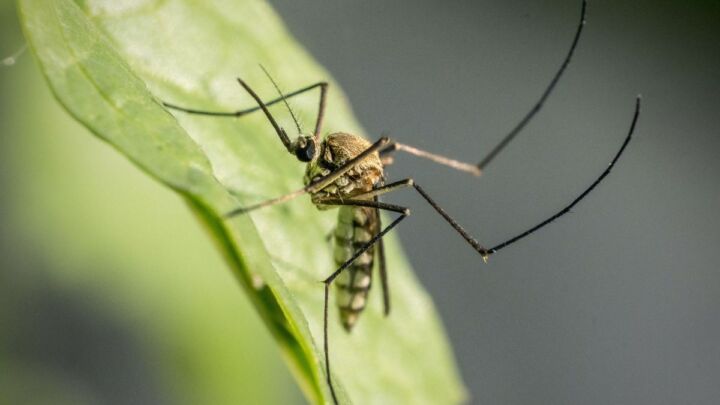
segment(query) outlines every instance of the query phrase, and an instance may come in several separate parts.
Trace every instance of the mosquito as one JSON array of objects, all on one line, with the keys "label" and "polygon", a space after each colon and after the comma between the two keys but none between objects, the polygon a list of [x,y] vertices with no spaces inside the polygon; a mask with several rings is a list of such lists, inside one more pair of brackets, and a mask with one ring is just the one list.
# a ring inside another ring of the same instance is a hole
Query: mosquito
[{"label": "mosquito", "polygon": [[[225,214],[228,218],[289,201],[309,193],[312,202],[321,210],[339,208],[337,225],[332,235],[334,239],[334,259],[338,268],[324,280],[323,343],[327,383],[335,404],[337,400],[331,377],[328,337],[328,306],[330,286],[336,285],[336,304],[339,310],[340,321],[346,331],[350,332],[364,309],[372,282],[373,263],[377,257],[382,294],[384,315],[388,316],[391,307],[386,263],[382,238],[410,214],[410,208],[379,201],[380,196],[405,188],[415,190],[486,262],[489,256],[531,234],[567,213],[593,190],[609,173],[625,150],[633,135],[640,111],[640,95],[636,98],[634,112],[629,130],[621,146],[603,172],[574,200],[550,217],[519,234],[490,248],[486,248],[454,219],[412,178],[387,183],[383,169],[392,163],[393,154],[400,151],[479,177],[488,165],[505,148],[539,111],[566,69],[576,48],[586,21],[586,1],[582,0],[579,23],[569,50],[560,67],[539,99],[514,128],[477,164],[471,164],[426,151],[383,137],[372,143],[359,136],[341,132],[330,133],[322,140],[321,133],[329,84],[322,81],[283,95],[271,76],[263,69],[279,94],[277,98],[264,102],[246,82],[238,77],[237,82],[256,102],[257,106],[232,112],[224,112],[197,110],[164,103],[166,107],[186,113],[220,117],[239,117],[258,111],[263,112],[286,150],[306,166],[303,187],[290,193],[252,205],[237,208]],[[319,88],[319,105],[313,134],[303,133],[287,99]],[[284,103],[294,120],[298,134],[293,141],[267,108],[279,102]],[[383,228],[380,211],[399,215]]]}]

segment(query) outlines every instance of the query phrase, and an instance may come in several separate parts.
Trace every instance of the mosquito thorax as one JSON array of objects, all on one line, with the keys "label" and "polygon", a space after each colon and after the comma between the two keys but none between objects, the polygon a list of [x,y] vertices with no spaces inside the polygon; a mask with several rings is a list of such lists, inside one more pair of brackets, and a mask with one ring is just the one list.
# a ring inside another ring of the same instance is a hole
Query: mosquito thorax
[{"label": "mosquito thorax", "polygon": [[[369,148],[372,144],[362,137],[346,133],[334,133],[327,136],[325,140],[318,146],[316,158],[308,163],[304,180],[306,185],[327,175],[364,151]],[[372,190],[375,185],[383,178],[383,167],[378,153],[372,153],[329,185],[313,194],[313,199],[325,197],[347,197]]]}]

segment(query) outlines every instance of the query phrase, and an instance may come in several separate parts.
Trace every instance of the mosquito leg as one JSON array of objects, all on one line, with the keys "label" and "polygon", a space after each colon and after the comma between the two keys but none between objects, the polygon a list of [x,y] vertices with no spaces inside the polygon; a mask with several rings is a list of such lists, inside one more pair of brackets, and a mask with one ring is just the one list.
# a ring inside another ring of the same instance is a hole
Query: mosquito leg
[{"label": "mosquito leg", "polygon": [[332,381],[330,363],[329,356],[328,333],[328,309],[329,293],[330,283],[324,283],[324,304],[323,327],[323,344],[325,360],[326,370],[326,380],[329,387],[334,404],[338,405],[338,401],[337,398]]},{"label": "mosquito leg", "polygon": [[402,188],[409,187],[413,187],[466,241],[484,257],[487,257],[487,250],[458,223],[442,208],[412,179],[408,178],[383,186],[371,191],[356,196],[352,199],[324,199],[316,201],[318,204],[331,205],[351,205],[377,208],[400,212],[395,210],[403,208],[395,205],[362,199],[361,198],[373,197]]},{"label": "mosquito leg", "polygon": [[552,216],[533,227],[489,249],[485,248],[436,203],[417,183],[412,185],[420,195],[477,251],[486,260],[488,256],[507,246],[520,240],[552,222],[567,213],[584,198],[606,177],[617,162],[629,143],[631,139],[635,129],[640,110],[640,96],[636,100],[635,110],[632,121],[627,135],[620,148],[613,158],[608,166],[595,181],[568,205]]},{"label": "mosquito leg", "polygon": [[504,136],[502,140],[476,165],[479,170],[484,170],[487,165],[510,143],[517,134],[521,132],[528,123],[540,110],[551,93],[554,89],[570,62],[579,41],[584,26],[586,22],[586,15],[587,1],[583,0],[581,7],[580,17],[577,29],[569,50],[560,67],[553,78],[550,83],[534,106],[530,110],[510,132]]},{"label": "mosquito leg", "polygon": [[280,97],[270,101],[269,103],[264,103],[254,91],[240,78],[237,79],[239,83],[257,103],[258,107],[232,112],[215,112],[190,109],[177,106],[167,103],[162,103],[167,107],[188,113],[215,116],[230,116],[239,117],[245,114],[260,110],[262,110],[273,127],[284,146],[290,153],[294,153],[291,141],[283,128],[279,126],[267,107],[278,102],[284,102],[287,106],[299,131],[302,132],[298,122],[294,114],[287,103],[287,99],[293,96],[301,94],[316,87],[320,87],[320,98],[319,107],[314,134],[312,134],[317,145],[319,142],[320,132],[323,120],[326,102],[328,82],[320,82],[315,84],[293,92],[286,96],[281,93],[277,85],[267,71],[263,68],[264,71],[280,94]]},{"label": "mosquito leg", "polygon": [[635,110],[629,131],[622,145],[607,167],[596,180],[568,205],[546,220],[508,240],[497,245],[488,250],[487,255],[492,254],[505,247],[529,235],[567,213],[593,190],[610,172],[626,148],[630,141],[634,132],[639,114],[640,110],[641,99],[639,95],[636,100]]},{"label": "mosquito leg", "polygon": [[[323,328],[323,343],[326,367],[326,379],[329,386],[334,403],[338,403],[332,382],[329,354],[328,333],[328,312],[329,290],[330,286],[337,276],[348,267],[362,254],[376,243],[388,232],[409,215],[409,210],[406,207],[399,217],[383,229],[358,250],[351,258],[344,263],[334,272],[327,278],[323,281],[324,285],[324,305]],[[374,201],[368,201],[370,204]]]},{"label": "mosquito leg", "polygon": [[[288,152],[293,153],[292,145],[290,140],[284,129],[279,126],[267,107],[267,106],[251,88],[242,79],[236,78],[239,83],[257,103],[259,107],[249,110],[243,110],[251,112],[258,110],[262,110],[275,130],[280,140],[288,151]],[[164,103],[165,107],[176,109],[188,113],[219,116],[240,116],[243,111],[241,111],[234,113],[227,113],[211,112],[187,109]],[[286,98],[281,96],[278,100],[273,100],[273,102],[282,101]]]},{"label": "mosquito leg", "polygon": [[[231,112],[210,111],[194,109],[183,107],[173,104],[167,102],[163,102],[163,105],[168,108],[190,114],[213,116],[228,117],[240,117],[260,110],[262,109],[258,106]],[[283,98],[288,99],[312,90],[319,87],[321,88],[321,93],[323,88],[327,88],[328,84],[327,82],[319,82],[314,84],[307,86],[277,98],[271,100],[263,103],[268,107],[283,101]]]},{"label": "mosquito leg", "polygon": [[[507,246],[531,234],[568,212],[585,197],[606,177],[617,162],[629,143],[634,132],[639,115],[640,107],[640,97],[636,101],[635,110],[628,134],[620,148],[608,166],[594,182],[567,206],[554,215],[539,224],[520,234],[487,250],[470,235],[433,200],[418,184],[412,185],[424,199],[477,251],[486,259],[490,255]],[[408,216],[410,210],[406,210],[389,225],[376,235],[347,261],[328,277],[324,281],[325,286],[324,313],[324,349],[328,383],[334,400],[337,403],[330,372],[328,337],[328,304],[329,286],[340,273],[347,268],[350,264],[400,222]],[[360,200],[362,201],[349,201],[339,202],[343,205],[374,206],[381,209],[380,205],[391,205],[378,202]],[[404,208],[398,206],[394,208]]]},{"label": "mosquito leg", "polygon": [[393,212],[408,216],[410,213],[409,208],[398,205],[385,203],[373,200],[363,200],[351,198],[345,198],[341,199],[337,198],[323,198],[315,201],[316,205],[331,206],[349,206],[366,207]]},{"label": "mosquito leg", "polygon": [[[378,216],[378,221],[380,221],[380,210],[395,212],[401,214],[401,219],[410,215],[410,210],[406,207],[381,202],[377,200],[377,196],[372,200],[344,199],[324,199],[317,201],[318,204],[332,206],[355,206],[375,208]],[[383,289],[384,314],[388,316],[390,309],[390,303],[384,252],[384,245],[381,237],[378,241],[380,249],[379,253],[380,257],[380,270],[381,282]],[[362,252],[358,253],[346,263],[343,266],[349,265],[358,256],[368,248],[372,244],[361,247],[360,249]],[[381,232],[381,235],[390,230],[393,225]],[[344,268],[342,266],[338,273]]]},{"label": "mosquito leg", "polygon": [[313,136],[315,141],[315,145],[319,145],[320,141],[320,133],[324,119],[324,115],[326,107],[326,99],[328,87],[328,83],[322,82],[318,84],[320,87],[320,94],[318,110],[317,118]]},{"label": "mosquito leg", "polygon": [[[325,110],[328,85],[325,81],[317,84],[320,88],[320,94],[318,110],[318,116],[317,114],[315,129],[313,133],[313,137],[316,144],[319,144],[320,138],[320,132],[322,125]],[[293,111],[287,101],[288,97],[283,94],[278,85],[266,69],[261,64],[261,68],[272,83],[280,96],[280,100],[284,102],[296,125],[299,134],[303,132]]]},{"label": "mosquito leg", "polygon": [[[380,277],[383,300],[384,316],[389,316],[391,306],[390,301],[389,286],[386,262],[384,240],[381,238],[378,242],[378,269]],[[382,229],[382,218],[379,209],[375,209],[379,228]],[[379,203],[378,197],[374,196],[374,201]]]},{"label": "mosquito leg", "polygon": [[[406,208],[396,205],[383,203],[378,200],[378,195],[393,191],[404,186],[408,186],[412,185],[412,179],[405,179],[375,189],[375,190],[356,196],[352,199],[325,199],[317,201],[318,204],[329,205],[345,205],[371,207],[376,208],[377,220],[381,229],[382,227],[381,217],[379,210],[385,210],[400,213],[409,213]],[[384,247],[384,243],[381,238],[378,243],[379,247],[378,253],[379,261],[379,271],[383,296],[384,315],[389,315],[390,309],[390,301],[385,254]],[[367,198],[372,196],[374,200],[370,201],[363,199],[359,199],[360,196]]]},{"label": "mosquito leg", "polygon": [[445,221],[449,224],[465,239],[467,243],[471,245],[482,257],[486,261],[489,254],[487,249],[485,248],[456,221],[427,194],[419,185],[414,183],[413,186],[418,193],[426,200],[436,212],[442,216]]},{"label": "mosquito leg", "polygon": [[474,164],[463,162],[440,155],[429,152],[404,144],[393,142],[380,152],[381,159],[390,160],[389,164],[392,163],[392,154],[397,151],[403,151],[415,156],[427,159],[439,164],[447,166],[457,170],[469,173],[476,176],[480,176],[482,171]]},{"label": "mosquito leg", "polygon": [[381,186],[369,191],[354,195],[350,198],[358,200],[366,200],[370,198],[382,195],[402,188],[411,187],[413,184],[413,179],[408,178],[401,180],[385,185]]},{"label": "mosquito leg", "polygon": [[559,69],[537,102],[515,127],[477,164],[471,164],[419,149],[409,145],[393,142],[379,153],[384,165],[388,165],[392,163],[392,154],[396,151],[403,151],[412,155],[430,160],[436,163],[450,167],[457,170],[469,173],[476,176],[480,176],[485,168],[517,135],[539,111],[543,106],[546,100],[554,89],[570,62],[579,41],[585,23],[586,9],[586,1],[583,0],[580,15],[580,21],[572,43],[568,52]]},{"label": "mosquito leg", "polygon": [[229,212],[224,216],[229,217],[244,214],[253,210],[285,202],[307,193],[313,193],[322,189],[353,168],[357,164],[371,154],[376,152],[390,141],[387,137],[382,137],[377,141],[361,153],[338,168],[329,174],[309,184],[302,188],[285,195],[246,207],[240,207]]}]

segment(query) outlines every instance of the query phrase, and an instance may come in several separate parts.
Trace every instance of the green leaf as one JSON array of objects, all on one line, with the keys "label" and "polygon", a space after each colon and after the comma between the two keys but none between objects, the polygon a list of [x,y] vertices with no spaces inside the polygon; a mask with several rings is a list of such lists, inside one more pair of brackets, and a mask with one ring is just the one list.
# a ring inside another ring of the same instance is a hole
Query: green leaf
[{"label": "green leaf", "polygon": [[[182,195],[216,241],[220,251],[276,339],[303,391],[312,403],[331,402],[325,379],[322,340],[323,286],[321,282],[334,268],[327,236],[335,221],[334,211],[320,212],[305,198],[226,221],[221,215],[237,206],[284,194],[300,187],[304,168],[286,153],[263,116],[258,114],[238,119],[172,115],[162,107],[161,100],[197,108],[229,111],[252,104],[234,80],[239,74],[264,97],[274,96],[273,88],[257,66],[263,64],[286,91],[330,78],[287,33],[271,9],[263,1],[119,0],[19,0],[25,35],[56,97],[72,116],[138,166],[141,170]],[[336,308],[331,308],[330,342],[334,380],[342,403],[458,403],[465,397],[442,328],[431,302],[410,271],[394,238],[389,238],[387,247],[393,310],[389,318],[382,317],[379,291],[372,294],[369,306],[351,335],[344,332],[337,321]],[[350,112],[337,85],[332,85],[328,102],[326,130],[363,133]],[[307,95],[291,101],[306,129],[312,127],[318,95]],[[285,111],[278,109],[286,128],[292,128]]]}]

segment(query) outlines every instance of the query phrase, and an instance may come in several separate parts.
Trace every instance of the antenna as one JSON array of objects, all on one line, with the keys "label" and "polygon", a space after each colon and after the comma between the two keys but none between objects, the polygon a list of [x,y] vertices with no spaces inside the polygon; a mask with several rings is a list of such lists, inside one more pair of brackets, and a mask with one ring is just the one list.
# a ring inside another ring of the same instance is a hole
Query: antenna
[{"label": "antenna", "polygon": [[294,113],[285,96],[277,84],[269,73],[261,63],[260,67],[271,82],[280,96],[283,102],[286,106],[295,124],[299,134],[302,134],[302,130],[298,120]]}]

